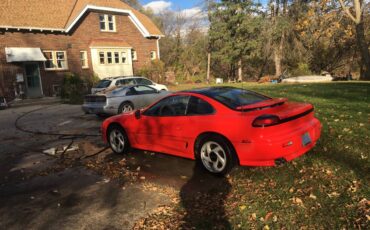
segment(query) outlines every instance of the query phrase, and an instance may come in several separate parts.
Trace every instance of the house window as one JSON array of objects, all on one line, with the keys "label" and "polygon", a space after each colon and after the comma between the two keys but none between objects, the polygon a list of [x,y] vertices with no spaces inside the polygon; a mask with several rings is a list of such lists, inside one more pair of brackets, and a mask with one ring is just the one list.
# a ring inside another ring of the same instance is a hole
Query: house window
[{"label": "house window", "polygon": [[60,51],[56,52],[57,68],[60,69],[67,69],[66,54],[66,52],[64,51]]},{"label": "house window", "polygon": [[156,52],[155,51],[151,51],[150,54],[151,60],[155,60],[156,58]]},{"label": "house window", "polygon": [[100,63],[102,65],[112,65],[127,64],[128,62],[128,52],[119,50],[111,49],[103,51],[101,51],[97,52],[99,53]]},{"label": "house window", "polygon": [[55,67],[53,61],[53,52],[49,51],[48,52],[44,52],[44,55],[47,60],[45,62],[45,69],[54,69]]},{"label": "house window", "polygon": [[88,68],[88,64],[87,51],[80,51],[80,56],[81,64],[82,68]]},{"label": "house window", "polygon": [[108,20],[108,30],[111,31],[115,31],[115,23],[114,16],[110,15],[107,16]]},{"label": "house window", "polygon": [[44,55],[47,60],[46,60],[44,65],[46,70],[68,70],[67,57],[66,51],[43,51]]},{"label": "house window", "polygon": [[116,30],[115,16],[111,15],[103,14],[105,15],[99,15],[100,26],[100,30],[104,32],[115,32]]},{"label": "house window", "polygon": [[105,53],[103,52],[99,52],[100,65],[101,64],[105,64]]},{"label": "house window", "polygon": [[125,64],[127,60],[126,52],[121,52],[121,60],[123,64]]},{"label": "house window", "polygon": [[114,63],[119,64],[117,63],[121,63],[120,62],[119,52],[114,52]]},{"label": "house window", "polygon": [[112,52],[107,52],[107,62],[108,64],[112,64]]},{"label": "house window", "polygon": [[131,52],[133,62],[134,61],[138,60],[137,59],[137,54],[136,50],[133,49]]}]

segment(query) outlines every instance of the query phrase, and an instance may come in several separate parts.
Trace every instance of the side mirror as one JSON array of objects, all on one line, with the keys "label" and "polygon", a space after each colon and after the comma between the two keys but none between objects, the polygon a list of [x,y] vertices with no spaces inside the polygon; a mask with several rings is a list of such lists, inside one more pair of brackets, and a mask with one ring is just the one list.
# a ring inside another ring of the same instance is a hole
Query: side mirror
[{"label": "side mirror", "polygon": [[141,111],[140,110],[136,110],[134,114],[136,119],[140,119],[141,117]]}]

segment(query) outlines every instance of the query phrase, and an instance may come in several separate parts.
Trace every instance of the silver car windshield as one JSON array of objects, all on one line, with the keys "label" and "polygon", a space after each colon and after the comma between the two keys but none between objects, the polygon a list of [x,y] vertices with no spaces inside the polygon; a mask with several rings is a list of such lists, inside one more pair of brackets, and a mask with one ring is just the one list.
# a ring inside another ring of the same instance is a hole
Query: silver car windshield
[{"label": "silver car windshield", "polygon": [[103,80],[99,81],[99,82],[96,86],[95,88],[106,88],[110,86],[111,82],[111,80]]}]

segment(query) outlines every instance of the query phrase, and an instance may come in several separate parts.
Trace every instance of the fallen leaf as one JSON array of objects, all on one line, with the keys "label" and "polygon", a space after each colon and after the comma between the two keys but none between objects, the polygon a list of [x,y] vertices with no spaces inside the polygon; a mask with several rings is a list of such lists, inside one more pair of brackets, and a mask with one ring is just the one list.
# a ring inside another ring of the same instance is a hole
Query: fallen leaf
[{"label": "fallen leaf", "polygon": [[247,208],[245,207],[247,206],[243,205],[239,207],[239,208],[242,212],[243,210]]},{"label": "fallen leaf", "polygon": [[293,197],[292,200],[294,204],[304,207],[304,205],[302,199],[295,197]]},{"label": "fallen leaf", "polygon": [[314,200],[318,199],[317,198],[314,194],[311,193],[309,197],[310,198]]},{"label": "fallen leaf", "polygon": [[265,221],[268,221],[271,217],[273,213],[274,212],[268,212],[265,217]]},{"label": "fallen leaf", "polygon": [[251,216],[254,221],[255,219],[256,221],[257,217],[256,213],[252,213],[252,215]]},{"label": "fallen leaf", "polygon": [[327,195],[331,198],[336,197],[338,197],[340,194],[336,192],[333,192]]}]

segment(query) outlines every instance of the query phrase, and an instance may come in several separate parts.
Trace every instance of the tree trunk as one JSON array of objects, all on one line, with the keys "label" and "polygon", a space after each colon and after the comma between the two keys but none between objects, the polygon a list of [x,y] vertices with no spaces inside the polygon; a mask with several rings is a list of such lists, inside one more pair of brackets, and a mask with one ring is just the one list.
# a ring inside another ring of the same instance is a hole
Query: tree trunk
[{"label": "tree trunk", "polygon": [[275,70],[275,76],[278,77],[280,76],[282,72],[281,67],[281,62],[283,55],[283,46],[285,38],[284,32],[283,31],[279,45],[275,47],[274,52]]},{"label": "tree trunk", "polygon": [[207,84],[211,83],[210,82],[210,74],[211,68],[210,70],[211,66],[210,68],[211,62],[211,54],[212,53],[208,52],[208,56],[207,67]]},{"label": "tree trunk", "polygon": [[364,26],[363,22],[358,23],[360,24],[356,24],[356,36],[358,49],[360,53],[361,57],[360,71],[361,71],[360,79],[363,80],[370,80],[370,57],[368,45],[366,41],[364,30]]},{"label": "tree trunk", "polygon": [[242,82],[243,78],[242,79],[243,74],[242,67],[242,61],[241,58],[238,62],[238,82]]}]

